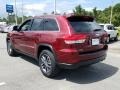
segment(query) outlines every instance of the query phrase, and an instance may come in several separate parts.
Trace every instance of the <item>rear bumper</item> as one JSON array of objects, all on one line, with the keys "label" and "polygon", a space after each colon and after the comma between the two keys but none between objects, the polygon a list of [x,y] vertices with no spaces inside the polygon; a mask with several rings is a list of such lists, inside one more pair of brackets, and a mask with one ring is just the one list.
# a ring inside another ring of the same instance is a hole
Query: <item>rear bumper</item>
[{"label": "rear bumper", "polygon": [[66,69],[75,69],[81,66],[83,66],[97,63],[101,61],[105,60],[106,56],[107,55],[104,55],[102,56],[91,60],[81,61],[78,63],[73,64],[61,63],[57,64],[59,65],[59,67]]}]

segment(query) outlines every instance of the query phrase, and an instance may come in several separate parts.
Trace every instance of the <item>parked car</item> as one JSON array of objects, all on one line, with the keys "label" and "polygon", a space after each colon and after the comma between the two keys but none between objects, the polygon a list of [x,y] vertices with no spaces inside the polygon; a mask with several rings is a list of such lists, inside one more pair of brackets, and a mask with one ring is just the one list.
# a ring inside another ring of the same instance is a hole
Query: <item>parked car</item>
[{"label": "parked car", "polygon": [[4,33],[8,33],[9,31],[9,26],[6,26],[4,27],[2,32]]},{"label": "parked car", "polygon": [[7,33],[8,31],[9,26],[5,25],[6,26],[1,26],[0,28],[1,28],[0,32],[1,30],[1,33]]},{"label": "parked car", "polygon": [[4,28],[3,32],[7,33],[12,31],[14,26],[16,25],[9,25],[5,27]]},{"label": "parked car", "polygon": [[14,56],[15,55],[19,52],[34,58],[39,62],[39,64],[41,71],[45,76],[50,77],[56,76],[60,69],[61,68],[69,69],[73,69],[77,68],[81,66],[86,66],[94,64],[104,60],[106,58],[106,54],[108,47],[105,43],[107,35],[107,33],[103,30],[101,28],[94,20],[92,17],[86,16],[72,16],[66,17],[68,16],[54,15],[49,16],[45,16],[35,17],[31,19],[26,20],[21,26],[14,26],[14,31],[7,34],[6,43],[7,41],[7,51],[10,56]]},{"label": "parked car", "polygon": [[0,26],[0,32],[2,32],[2,28]]},{"label": "parked car", "polygon": [[6,22],[0,22],[0,31],[1,33],[4,32],[4,26],[5,28],[7,24],[6,23]]},{"label": "parked car", "polygon": [[0,26],[0,32],[3,33],[4,31],[4,26]]},{"label": "parked car", "polygon": [[108,33],[107,43],[111,42],[110,41],[110,40],[114,40],[117,41],[119,36],[118,30],[116,30],[112,24],[100,24],[100,25],[102,28],[103,29]]},{"label": "parked car", "polygon": [[11,32],[13,29],[13,27],[16,25],[6,25],[5,27],[4,25],[2,32],[5,33]]},{"label": "parked car", "polygon": [[[13,31],[13,27],[17,25],[10,25],[9,28],[9,32]],[[19,25],[18,24],[18,26],[19,26]]]}]

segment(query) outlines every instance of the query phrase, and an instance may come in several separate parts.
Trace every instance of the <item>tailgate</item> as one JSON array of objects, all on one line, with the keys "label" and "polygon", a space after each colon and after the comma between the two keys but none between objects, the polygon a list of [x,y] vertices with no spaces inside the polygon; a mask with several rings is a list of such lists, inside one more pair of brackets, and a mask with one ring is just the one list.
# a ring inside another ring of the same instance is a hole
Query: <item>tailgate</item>
[{"label": "tailgate", "polygon": [[77,49],[79,53],[87,53],[94,52],[98,51],[103,50],[104,46],[104,35],[103,34],[99,32],[100,33],[93,32],[95,33],[86,33],[87,37],[85,43],[81,44],[76,44],[75,46]]}]

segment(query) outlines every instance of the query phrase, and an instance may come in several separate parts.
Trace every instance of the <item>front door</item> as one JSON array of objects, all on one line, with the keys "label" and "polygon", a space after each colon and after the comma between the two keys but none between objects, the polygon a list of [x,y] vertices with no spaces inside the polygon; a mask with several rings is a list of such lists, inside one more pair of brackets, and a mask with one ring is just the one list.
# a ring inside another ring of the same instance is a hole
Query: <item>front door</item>
[{"label": "front door", "polygon": [[28,20],[24,22],[19,28],[19,32],[15,32],[14,37],[15,48],[19,50],[20,51],[25,52],[23,53],[27,53],[27,50],[26,50],[29,46],[28,40],[30,42],[29,38],[25,36],[28,34],[29,34],[31,26],[32,20]]}]

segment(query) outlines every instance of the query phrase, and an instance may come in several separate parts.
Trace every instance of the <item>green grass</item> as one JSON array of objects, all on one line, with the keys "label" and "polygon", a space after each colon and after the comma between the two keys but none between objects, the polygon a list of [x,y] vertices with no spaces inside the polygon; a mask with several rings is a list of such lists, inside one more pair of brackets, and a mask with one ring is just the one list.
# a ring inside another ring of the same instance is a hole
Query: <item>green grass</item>
[{"label": "green grass", "polygon": [[120,37],[120,27],[115,28],[118,30],[119,35]]},{"label": "green grass", "polygon": [[120,27],[118,30],[119,35],[120,37]]}]

